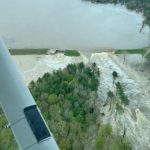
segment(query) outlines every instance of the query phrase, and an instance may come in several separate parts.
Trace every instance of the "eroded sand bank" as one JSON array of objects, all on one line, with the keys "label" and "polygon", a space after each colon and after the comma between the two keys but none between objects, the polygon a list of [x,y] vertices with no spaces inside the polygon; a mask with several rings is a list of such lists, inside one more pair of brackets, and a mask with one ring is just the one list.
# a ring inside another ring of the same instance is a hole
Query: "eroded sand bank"
[{"label": "eroded sand bank", "polygon": [[136,66],[137,64],[141,65],[141,62],[136,62],[135,68],[127,58],[124,63],[124,58],[120,58],[115,55],[111,53],[94,53],[89,59],[83,55],[79,57],[67,57],[62,54],[50,55],[35,55],[13,56],[13,58],[24,78],[27,85],[31,80],[36,80],[40,77],[47,72],[51,72],[60,68],[64,68],[67,64],[72,63],[78,63],[82,61],[85,63],[96,62],[99,68],[101,73],[100,78],[100,84],[98,92],[99,98],[102,105],[107,98],[107,93],[109,90],[113,90],[113,85],[112,72],[117,71],[119,75],[118,81],[122,84],[126,94],[129,98],[130,102],[129,106],[124,106],[124,114],[117,114],[115,105],[109,111],[109,105],[105,107],[100,106],[100,112],[105,114],[101,119],[102,123],[109,123],[113,128],[114,133],[119,133],[117,134],[123,135],[124,129],[126,129],[126,136],[132,141],[134,150],[146,150],[150,149],[150,134],[149,136],[150,130],[150,94],[146,93],[145,90],[147,91],[149,90],[147,84],[148,84],[147,79],[144,75],[144,73],[142,77],[142,72],[136,71]]},{"label": "eroded sand bank", "polygon": [[82,61],[86,63],[88,62],[88,61],[84,55],[83,55],[79,57],[72,57],[64,56],[64,54],[57,54],[55,55],[14,55],[13,58],[20,71],[21,72],[26,83],[29,84],[32,80],[36,80],[47,72],[52,72],[54,70],[58,70],[60,68],[62,69],[68,65],[66,64],[74,63],[78,63]]}]

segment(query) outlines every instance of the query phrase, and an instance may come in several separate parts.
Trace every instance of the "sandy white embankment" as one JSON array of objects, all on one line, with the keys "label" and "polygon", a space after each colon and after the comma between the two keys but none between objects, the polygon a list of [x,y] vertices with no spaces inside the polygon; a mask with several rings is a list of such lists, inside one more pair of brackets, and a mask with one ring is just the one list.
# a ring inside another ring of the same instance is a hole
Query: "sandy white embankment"
[{"label": "sandy white embankment", "polygon": [[145,88],[144,90],[143,84],[139,84],[142,82],[142,76],[140,80],[139,81],[139,76],[137,79],[137,75],[133,70],[129,70],[129,68],[125,67],[116,55],[114,55],[106,53],[102,53],[98,54],[92,54],[90,61],[92,62],[96,62],[96,63],[99,68],[101,73],[100,80],[100,85],[98,90],[98,94],[100,99],[102,102],[106,101],[107,97],[107,93],[109,90],[114,91],[112,72],[115,71],[119,74],[117,81],[119,81],[122,85],[124,89],[125,94],[127,95],[130,102],[129,106],[125,106],[124,108],[124,112],[121,114],[117,113],[116,109],[116,105],[113,105],[111,110],[109,109],[111,105],[107,105],[106,107],[101,107],[101,113],[103,113],[106,115],[102,117],[102,122],[105,124],[111,124],[115,133],[122,135],[124,134],[124,130],[126,130],[126,136],[132,141],[134,150],[149,150],[150,148],[150,142],[149,144],[150,138],[150,98],[145,92]]},{"label": "sandy white embankment", "polygon": [[140,76],[132,69],[128,67],[128,63],[124,64],[121,59],[114,55],[109,53],[99,53],[94,55],[93,53],[89,61],[84,55],[77,57],[67,57],[62,54],[50,55],[35,55],[13,56],[14,60],[22,74],[27,84],[32,80],[36,80],[40,77],[47,72],[51,72],[60,68],[64,68],[67,64],[72,63],[77,63],[82,61],[86,63],[91,62],[96,62],[99,68],[101,73],[100,80],[100,84],[98,92],[100,101],[103,103],[107,98],[107,92],[113,89],[112,72],[116,71],[120,74],[118,79],[122,84],[125,90],[125,93],[128,97],[130,101],[130,106],[125,107],[123,115],[116,114],[116,109],[114,106],[110,112],[108,105],[104,108],[100,107],[101,113],[105,113],[105,116],[103,116],[102,121],[104,123],[110,123],[112,126],[115,133],[122,135],[126,127],[126,135],[132,142],[134,146],[134,150],[146,150],[150,149],[150,118],[150,97],[145,92],[145,86],[146,80]]},{"label": "sandy white embankment", "polygon": [[64,54],[58,54],[54,55],[14,55],[13,58],[20,71],[21,72],[26,83],[29,84],[32,80],[36,80],[44,75],[44,73],[48,72],[52,72],[54,70],[58,70],[60,67],[61,69],[67,66],[67,64],[74,63],[78,63],[83,61],[84,63],[88,63],[88,61],[84,55],[83,55],[79,57],[72,57],[64,56]]}]

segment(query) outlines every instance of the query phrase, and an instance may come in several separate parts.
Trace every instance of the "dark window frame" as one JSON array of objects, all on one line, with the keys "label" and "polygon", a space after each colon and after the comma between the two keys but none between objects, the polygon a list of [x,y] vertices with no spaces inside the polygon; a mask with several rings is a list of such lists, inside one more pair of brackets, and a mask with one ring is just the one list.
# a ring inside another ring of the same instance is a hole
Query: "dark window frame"
[{"label": "dark window frame", "polygon": [[42,116],[37,106],[35,105],[34,105],[24,108],[24,113],[28,123],[34,135],[38,142],[42,141],[50,137],[51,137],[51,135],[47,126],[45,123],[45,121],[44,121]]}]

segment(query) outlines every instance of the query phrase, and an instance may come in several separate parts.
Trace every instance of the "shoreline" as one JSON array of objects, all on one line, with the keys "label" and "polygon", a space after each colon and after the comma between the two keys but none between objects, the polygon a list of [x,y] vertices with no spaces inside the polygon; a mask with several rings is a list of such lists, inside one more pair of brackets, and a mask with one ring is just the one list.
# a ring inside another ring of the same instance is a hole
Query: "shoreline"
[{"label": "shoreline", "polygon": [[[42,48],[18,48],[20,49],[15,48],[17,49],[13,48],[14,49],[9,48],[9,50],[10,54],[14,56],[17,55],[55,55],[59,53],[63,53],[63,55],[65,51],[69,49],[58,49]],[[112,52],[116,51],[115,49],[111,48],[100,48],[98,49],[81,50],[75,50],[82,54],[89,56],[90,56],[94,53],[108,52]]]},{"label": "shoreline", "polygon": [[133,1],[124,1],[126,0],[115,1],[107,0],[104,2],[101,0],[82,0],[85,1],[97,4],[112,4],[116,5],[118,4],[122,6],[124,6],[130,11],[135,11],[136,13],[140,13],[142,14],[144,18],[142,26],[140,30],[141,33],[142,29],[146,26],[144,25],[148,25],[150,28],[150,22],[149,20],[150,16],[148,15],[150,7],[150,2],[147,1],[146,3],[146,1],[144,2],[141,0],[142,1],[142,5],[141,2],[136,2],[136,0],[134,4],[133,5]]}]

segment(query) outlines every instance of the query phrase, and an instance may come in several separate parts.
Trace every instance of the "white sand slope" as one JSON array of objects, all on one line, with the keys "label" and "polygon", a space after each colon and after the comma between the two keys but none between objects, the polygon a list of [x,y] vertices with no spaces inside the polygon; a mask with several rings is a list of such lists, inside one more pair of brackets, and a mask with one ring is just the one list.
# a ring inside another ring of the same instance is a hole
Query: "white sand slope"
[{"label": "white sand slope", "polygon": [[40,77],[44,75],[44,73],[49,72],[53,72],[51,71],[56,70],[60,68],[62,68],[61,69],[67,66],[67,64],[72,63],[78,63],[82,61],[85,61],[83,62],[87,63],[87,59],[83,56],[77,57],[69,57],[65,56],[62,54],[57,54],[55,55],[14,55],[13,58],[16,64],[23,75],[25,81],[28,85],[32,80],[36,80]]},{"label": "white sand slope", "polygon": [[115,71],[119,74],[119,78],[117,79],[123,86],[125,93],[128,97],[130,101],[130,105],[124,108],[124,113],[120,114],[116,112],[116,108],[114,105],[111,110],[109,110],[109,106],[101,108],[101,112],[105,113],[105,115],[102,120],[103,123],[110,123],[112,126],[115,133],[119,133],[119,134],[123,135],[124,129],[126,129],[126,134],[132,142],[134,145],[134,149],[137,150],[150,150],[150,99],[145,93],[144,89],[140,87],[139,83],[136,80],[133,73],[126,70],[128,69],[124,67],[121,63],[119,65],[117,59],[118,59],[114,54],[114,56],[107,53],[103,53],[99,54],[93,54],[91,58],[91,62],[96,62],[98,66],[100,69],[101,74],[100,79],[100,84],[98,92],[100,99],[103,103],[107,98],[107,92],[114,89],[113,86],[112,72]]},{"label": "white sand slope", "polygon": [[90,61],[83,55],[79,57],[67,57],[62,54],[50,55],[35,55],[13,56],[14,60],[22,74],[27,84],[32,80],[36,80],[40,77],[47,72],[51,72],[60,68],[64,68],[67,64],[72,63],[77,63],[82,61],[86,63],[91,62],[96,62],[101,72],[100,79],[100,85],[98,91],[99,98],[102,104],[104,103],[107,98],[107,92],[110,90],[114,90],[113,85],[112,72],[117,71],[119,75],[118,81],[123,85],[124,90],[130,101],[130,105],[124,108],[124,113],[120,114],[116,113],[116,109],[114,105],[110,111],[109,106],[103,107],[100,106],[101,112],[105,113],[105,116],[103,116],[102,121],[104,124],[109,123],[112,125],[114,132],[123,135],[124,129],[126,129],[126,135],[132,142],[135,150],[150,150],[150,99],[149,94],[145,94],[144,84],[140,84],[142,81],[138,75],[134,73],[130,68],[130,70],[122,63],[118,57],[110,53],[96,53],[91,56]]}]

